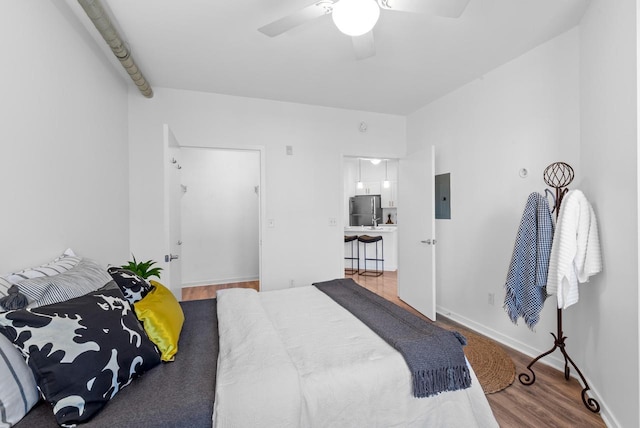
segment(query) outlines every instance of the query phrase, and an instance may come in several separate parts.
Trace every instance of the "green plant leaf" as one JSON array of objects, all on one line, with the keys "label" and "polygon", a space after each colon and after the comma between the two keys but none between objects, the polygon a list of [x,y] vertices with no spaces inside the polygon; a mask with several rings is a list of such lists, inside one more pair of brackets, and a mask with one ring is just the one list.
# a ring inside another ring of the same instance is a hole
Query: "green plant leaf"
[{"label": "green plant leaf", "polygon": [[130,270],[141,277],[147,279],[150,277],[154,276],[160,279],[160,273],[163,269],[157,266],[152,268],[152,266],[156,264],[156,262],[152,260],[148,260],[143,262],[138,262],[132,253],[132,260],[127,262],[127,264],[121,266],[121,268]]}]

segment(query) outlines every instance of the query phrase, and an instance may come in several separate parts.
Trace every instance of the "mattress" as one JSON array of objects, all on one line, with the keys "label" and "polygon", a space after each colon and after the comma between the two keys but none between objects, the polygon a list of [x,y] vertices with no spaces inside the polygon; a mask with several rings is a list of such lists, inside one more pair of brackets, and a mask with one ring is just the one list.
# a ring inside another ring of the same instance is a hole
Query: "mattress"
[{"label": "mattress", "polygon": [[475,375],[471,369],[472,387],[463,390],[446,392],[427,398],[415,398],[412,393],[411,374],[402,356],[355,317],[314,286],[260,293],[245,289],[231,289],[218,291],[219,354],[213,417],[213,425],[218,428],[261,427],[341,427],[356,426],[379,427],[498,427],[497,423]]}]

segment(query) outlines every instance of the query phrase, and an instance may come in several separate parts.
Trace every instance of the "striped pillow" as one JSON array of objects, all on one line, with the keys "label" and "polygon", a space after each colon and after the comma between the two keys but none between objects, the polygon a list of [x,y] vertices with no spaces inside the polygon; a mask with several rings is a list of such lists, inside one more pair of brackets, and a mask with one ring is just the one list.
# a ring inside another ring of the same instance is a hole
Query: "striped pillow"
[{"label": "striped pillow", "polygon": [[7,338],[0,334],[0,411],[0,427],[12,426],[22,419],[26,414],[39,400],[39,395],[35,380],[32,371],[27,365],[24,358],[18,350]]},{"label": "striped pillow", "polygon": [[[8,291],[9,289],[12,285],[8,280],[3,277],[0,277],[0,298],[4,296],[8,296]],[[2,309],[0,306],[0,311],[2,311]]]},{"label": "striped pillow", "polygon": [[40,277],[44,277],[56,275],[67,271],[77,265],[81,259],[70,249],[67,249],[62,255],[50,262],[37,267],[29,268],[16,272],[4,275],[0,277],[0,297],[9,295],[8,291],[12,284],[29,279]]},{"label": "striped pillow", "polygon": [[77,265],[81,259],[70,249],[67,249],[63,254],[52,261],[37,267],[30,268],[17,272],[5,275],[5,278],[12,284],[28,279],[40,277],[56,275],[67,271]]},{"label": "striped pillow", "polygon": [[37,307],[65,301],[75,297],[79,297],[96,290],[113,280],[106,269],[90,259],[81,259],[76,266],[62,273],[53,276],[45,277],[38,277],[18,282],[17,285],[21,293],[26,296],[29,302],[28,308]]}]

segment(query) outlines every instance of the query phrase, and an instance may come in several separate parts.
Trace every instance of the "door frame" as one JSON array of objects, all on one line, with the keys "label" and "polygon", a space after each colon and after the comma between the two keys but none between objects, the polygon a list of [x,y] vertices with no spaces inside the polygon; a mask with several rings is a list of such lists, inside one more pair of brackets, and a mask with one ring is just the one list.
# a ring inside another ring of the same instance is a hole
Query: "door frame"
[{"label": "door frame", "polygon": [[[175,191],[172,187],[175,175],[182,175],[173,169],[179,168],[179,159],[176,159],[175,151],[180,152],[182,146],[177,138],[168,124],[163,124],[163,147],[164,175],[164,202],[163,206],[164,214],[164,245],[163,252],[165,257],[169,256],[175,253],[178,257],[177,261],[164,259],[164,268],[169,277],[167,285],[169,289],[178,300],[182,300],[182,295],[181,252],[179,246],[175,245],[174,240],[171,215],[173,198],[172,197]],[[181,228],[181,220],[178,218],[178,228]],[[175,283],[177,278],[178,284]],[[177,271],[177,277],[175,275]]]},{"label": "door frame", "polygon": [[[344,235],[344,228],[349,225],[348,202],[349,197],[346,192],[344,187],[345,173],[345,159],[377,159],[393,161],[397,162],[399,167],[399,163],[402,158],[396,154],[388,156],[380,155],[358,155],[341,153],[340,157],[341,161],[340,165],[341,191],[342,196],[341,201],[340,215],[336,224],[340,227],[341,235]],[[344,274],[344,267],[345,247],[342,240],[338,252],[339,258],[338,262],[340,267],[339,273]],[[382,224],[386,220],[382,217]],[[395,177],[399,180],[399,176]]]}]

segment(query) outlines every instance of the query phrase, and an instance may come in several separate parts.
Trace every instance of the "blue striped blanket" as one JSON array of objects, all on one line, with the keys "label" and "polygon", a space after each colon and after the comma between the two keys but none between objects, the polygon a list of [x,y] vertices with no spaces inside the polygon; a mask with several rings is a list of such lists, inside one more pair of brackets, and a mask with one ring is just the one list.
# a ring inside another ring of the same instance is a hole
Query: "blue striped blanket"
[{"label": "blue striped blanket", "polygon": [[541,194],[534,192],[529,195],[521,220],[505,285],[506,293],[504,303],[504,307],[513,323],[516,323],[521,316],[531,330],[537,323],[547,295],[546,290],[547,275],[554,230],[554,226],[548,204],[547,199]]}]

